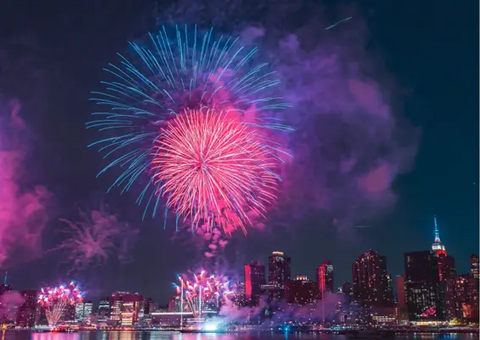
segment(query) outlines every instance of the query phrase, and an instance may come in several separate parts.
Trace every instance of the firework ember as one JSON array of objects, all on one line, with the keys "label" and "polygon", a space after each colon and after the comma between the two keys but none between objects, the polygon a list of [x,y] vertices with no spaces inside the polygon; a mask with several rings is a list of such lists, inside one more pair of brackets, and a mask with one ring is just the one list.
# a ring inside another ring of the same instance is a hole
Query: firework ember
[{"label": "firework ember", "polygon": [[162,183],[158,191],[168,197],[167,205],[179,215],[189,219],[193,225],[205,224],[222,228],[228,234],[239,226],[246,233],[245,225],[250,223],[249,213],[254,216],[263,216],[266,210],[265,205],[276,199],[274,194],[279,178],[274,171],[278,164],[275,155],[254,128],[225,113],[214,110],[185,112],[167,124],[156,144],[152,161],[155,183]]},{"label": "firework ember", "polygon": [[41,288],[40,294],[38,296],[38,303],[44,308],[48,323],[51,329],[55,327],[63,317],[67,307],[83,301],[82,293],[77,286],[75,282],[71,281],[70,284],[64,284],[54,287],[47,287]]},{"label": "firework ember", "polygon": [[195,317],[201,317],[202,313],[209,311],[218,311],[223,304],[235,298],[235,289],[231,283],[225,278],[218,278],[213,275],[208,276],[205,270],[199,274],[195,274],[192,279],[188,279],[186,275],[179,275],[178,279],[179,281],[178,285],[175,285],[178,296],[179,295],[184,311],[192,312]]}]

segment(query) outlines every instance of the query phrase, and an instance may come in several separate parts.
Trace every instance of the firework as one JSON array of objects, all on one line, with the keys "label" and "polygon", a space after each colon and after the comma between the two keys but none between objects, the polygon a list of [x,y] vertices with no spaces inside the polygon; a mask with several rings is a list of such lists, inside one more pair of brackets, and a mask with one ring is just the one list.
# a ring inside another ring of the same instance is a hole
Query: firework
[{"label": "firework", "polygon": [[[150,35],[150,44],[129,43],[133,51],[131,59],[120,55],[120,66],[110,64],[106,70],[115,80],[103,82],[104,92],[93,92],[95,101],[103,109],[93,113],[95,119],[87,124],[87,128],[93,128],[108,134],[90,145],[98,148],[110,162],[98,175],[113,167],[120,167],[123,171],[109,188],[122,187],[122,193],[128,191],[137,182],[142,185],[136,204],[145,204],[144,218],[150,206],[154,217],[163,196],[166,200],[165,219],[169,207],[175,210],[178,216],[188,219],[194,226],[198,223],[221,223],[224,230],[226,224],[233,223],[232,230],[250,223],[247,213],[262,215],[265,210],[265,204],[275,199],[269,189],[274,185],[275,162],[281,161],[288,156],[277,137],[277,132],[292,130],[282,123],[276,112],[290,106],[269,92],[279,84],[274,72],[270,72],[266,63],[252,66],[252,58],[257,52],[256,48],[249,51],[238,43],[238,39],[226,38],[214,39],[212,29],[202,36],[195,29],[189,34],[187,27],[181,29],[177,27],[175,37],[170,39],[164,26],[158,35]],[[216,163],[224,158],[229,161],[220,167],[216,176],[200,184],[200,178],[207,179],[205,173],[197,176],[196,188],[181,182],[188,179],[185,168],[194,156],[198,158],[202,142],[208,144]],[[168,150],[177,142],[186,153],[186,144],[177,139],[188,136],[196,144],[193,151],[178,164],[174,162],[173,157],[157,152]],[[240,178],[235,177],[250,166],[257,170],[250,170]],[[215,129],[215,137],[207,138],[208,129]],[[235,131],[222,135],[228,127],[232,127]],[[254,152],[250,157],[242,158],[248,152]],[[222,156],[217,153],[221,150],[228,153]],[[198,127],[204,130],[196,132],[191,130]],[[252,190],[252,186],[260,184],[260,188]],[[223,187],[208,187],[215,184]],[[239,140],[240,146],[233,145]],[[240,183],[247,188],[239,188]],[[227,189],[225,185],[235,185]],[[223,141],[224,145],[213,138]]]},{"label": "firework", "polygon": [[78,288],[74,281],[69,284],[64,284],[54,287],[46,287],[42,288],[38,296],[38,303],[44,308],[48,323],[51,328],[54,328],[59,322],[63,316],[67,307],[83,301],[82,293]]},{"label": "firework", "polygon": [[189,219],[193,225],[203,224],[220,226],[227,234],[238,225],[245,231],[245,224],[249,222],[248,210],[256,216],[262,215],[265,211],[265,204],[275,199],[274,192],[279,178],[273,171],[277,165],[277,160],[255,129],[222,112],[218,113],[214,110],[207,110],[206,112],[196,111],[185,112],[167,124],[156,144],[152,161],[155,184],[160,183],[159,191],[168,197],[167,205],[179,215]]},{"label": "firework", "polygon": [[184,275],[179,275],[178,278],[179,283],[175,285],[176,291],[179,296],[183,306],[183,310],[192,312],[195,317],[201,317],[202,313],[209,311],[218,311],[223,304],[235,298],[235,289],[231,283],[225,278],[218,278],[213,275],[208,276],[206,271],[201,271],[200,274],[194,274],[193,278],[190,280]]},{"label": "firework", "polygon": [[72,268],[79,269],[85,268],[91,265],[101,265],[106,263],[111,254],[118,253],[119,258],[123,257],[130,239],[128,234],[132,235],[135,231],[128,228],[128,225],[120,222],[116,215],[112,215],[103,209],[97,210],[93,210],[88,213],[80,211],[81,221],[74,222],[64,219],[59,219],[68,225],[69,229],[64,232],[69,236],[54,250],[63,250],[68,253],[67,262],[74,264]]}]

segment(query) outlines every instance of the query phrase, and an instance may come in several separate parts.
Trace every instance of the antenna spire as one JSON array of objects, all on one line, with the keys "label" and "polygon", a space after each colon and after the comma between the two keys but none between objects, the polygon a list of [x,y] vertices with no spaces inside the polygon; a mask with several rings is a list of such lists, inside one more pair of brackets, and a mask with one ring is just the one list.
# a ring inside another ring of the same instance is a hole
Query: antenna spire
[{"label": "antenna spire", "polygon": [[436,215],[434,215],[434,219],[435,233],[435,243],[441,243],[440,236],[439,237],[439,232],[438,228]]}]

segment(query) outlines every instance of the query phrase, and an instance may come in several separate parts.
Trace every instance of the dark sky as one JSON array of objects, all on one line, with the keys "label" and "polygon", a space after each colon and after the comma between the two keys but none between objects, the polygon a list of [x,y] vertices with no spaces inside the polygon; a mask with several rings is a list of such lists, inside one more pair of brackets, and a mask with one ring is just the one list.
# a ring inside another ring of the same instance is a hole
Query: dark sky
[{"label": "dark sky", "polygon": [[[351,279],[351,262],[370,247],[387,256],[388,269],[394,276],[403,273],[403,252],[428,249],[433,241],[433,215],[437,213],[441,237],[449,253],[456,258],[459,273],[468,271],[470,253],[479,251],[478,206],[478,125],[478,4],[473,1],[459,1],[453,6],[445,2],[409,1],[363,1],[357,15],[363,17],[370,31],[366,48],[382,58],[397,86],[402,115],[421,131],[417,156],[410,172],[399,176],[392,185],[398,198],[395,208],[386,215],[365,222],[368,228],[353,228],[348,239],[339,233],[322,231],[320,223],[313,215],[292,227],[251,232],[246,238],[238,234],[227,249],[227,263],[240,271],[243,264],[252,259],[266,260],[272,250],[282,250],[292,257],[292,273],[313,276],[315,267],[324,259],[332,259],[338,283]],[[24,105],[23,117],[34,132],[36,142],[28,163],[36,169],[28,180],[44,183],[55,196],[57,204],[52,215],[52,220],[70,213],[75,202],[88,200],[92,193],[103,192],[113,177],[96,180],[95,175],[100,167],[101,158],[86,147],[90,137],[83,128],[93,107],[88,101],[89,93],[102,78],[101,68],[113,59],[116,52],[125,48],[127,40],[141,36],[145,30],[154,28],[153,8],[160,12],[169,6],[169,1],[164,1],[155,6],[153,1],[48,1],[41,5],[36,1],[8,1],[0,16],[0,53],[9,66],[0,67],[0,90],[5,96],[18,97]],[[134,197],[108,194],[109,203],[123,213],[122,217],[140,229],[137,242],[131,253],[132,262],[124,265],[113,262],[106,267],[78,274],[77,280],[85,283],[92,295],[106,294],[115,289],[139,291],[165,302],[170,293],[170,285],[176,272],[186,270],[196,263],[196,250],[179,241],[172,241],[172,228],[164,230],[162,221],[141,222],[139,209],[132,205]],[[11,284],[17,289],[30,288],[65,277],[67,267],[58,264],[58,258],[48,255],[32,262],[17,264],[10,269]],[[51,248],[58,223],[52,222],[45,231],[45,246]]]}]

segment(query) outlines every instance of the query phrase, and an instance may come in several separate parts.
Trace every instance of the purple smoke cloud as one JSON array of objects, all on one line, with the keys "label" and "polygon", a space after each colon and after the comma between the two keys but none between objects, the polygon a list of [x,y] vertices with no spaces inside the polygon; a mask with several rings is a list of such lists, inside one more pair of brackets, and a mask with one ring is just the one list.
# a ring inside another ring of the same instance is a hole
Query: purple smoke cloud
[{"label": "purple smoke cloud", "polygon": [[25,299],[19,292],[15,291],[6,291],[0,298],[0,316],[1,320],[6,321],[16,321],[17,314],[18,312],[18,308],[24,303]]},{"label": "purple smoke cloud", "polygon": [[47,205],[53,196],[44,186],[38,185],[31,188],[24,188],[24,177],[28,174],[24,164],[29,145],[26,141],[27,130],[26,125],[20,117],[20,103],[15,100],[8,101],[0,101],[0,250],[0,265],[10,264],[13,262],[28,261],[42,254],[42,233],[48,218]]},{"label": "purple smoke cloud", "polygon": [[278,208],[271,214],[269,223],[279,224],[292,223],[292,219],[301,219],[308,211],[322,211],[327,213],[332,224],[339,231],[352,228],[357,222],[375,219],[393,207],[396,199],[391,185],[398,175],[410,170],[417,150],[419,132],[406,122],[397,104],[398,91],[379,58],[366,48],[369,38],[369,33],[359,10],[352,7],[327,8],[318,3],[308,3],[280,0],[273,7],[267,0],[246,4],[241,1],[220,2],[215,0],[192,2],[186,0],[178,2],[165,12],[157,13],[157,23],[171,22],[214,26],[217,32],[239,36],[247,47],[255,46],[259,48],[259,61],[269,61],[282,80],[282,90],[274,95],[284,95],[293,106],[282,117],[296,129],[290,140],[290,147],[295,159],[285,168],[283,191],[279,196]]}]

